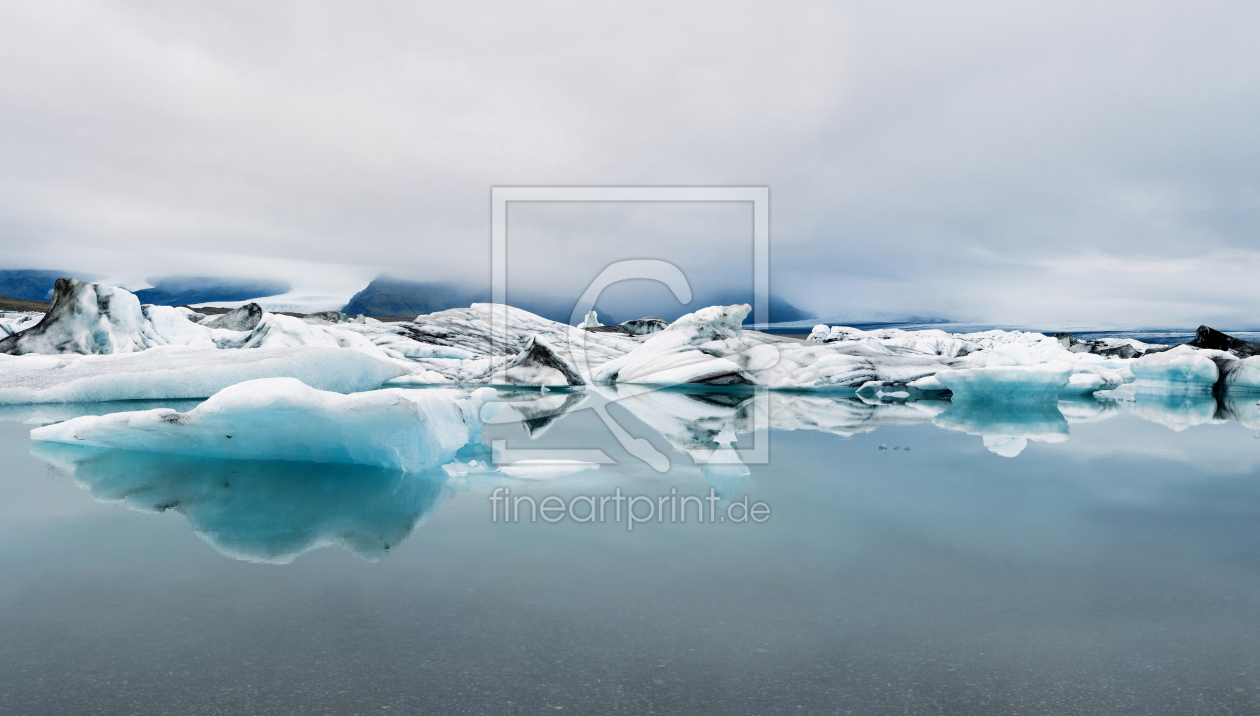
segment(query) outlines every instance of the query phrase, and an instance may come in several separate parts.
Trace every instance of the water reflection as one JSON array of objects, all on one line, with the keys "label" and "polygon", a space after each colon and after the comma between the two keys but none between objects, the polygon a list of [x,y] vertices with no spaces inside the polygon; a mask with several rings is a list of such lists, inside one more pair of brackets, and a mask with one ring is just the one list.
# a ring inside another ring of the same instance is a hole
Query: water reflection
[{"label": "water reflection", "polygon": [[940,427],[981,436],[985,447],[992,452],[1007,457],[1014,457],[1023,451],[1029,441],[1051,443],[1067,441],[1069,433],[1069,424],[1056,402],[997,404],[970,402],[961,402],[952,405],[932,421]]},{"label": "water reflection", "polygon": [[[1131,392],[1117,400],[1081,397],[1055,402],[1010,405],[932,400],[883,402],[853,395],[827,395],[725,389],[692,391],[621,385],[597,387],[584,392],[504,391],[499,398],[509,408],[500,414],[518,422],[527,440],[539,440],[551,430],[566,438],[565,420],[579,420],[574,428],[599,423],[587,409],[597,404],[616,404],[671,447],[675,464],[689,459],[723,500],[728,500],[750,479],[746,435],[767,431],[808,431],[848,437],[885,427],[930,424],[979,437],[988,451],[1015,459],[1033,442],[1056,443],[1070,439],[1072,425],[1111,419],[1125,412],[1179,432],[1193,426],[1233,421],[1260,430],[1260,407],[1254,394]],[[133,509],[148,512],[176,511],[184,515],[192,529],[223,554],[252,562],[287,563],[306,551],[329,544],[341,544],[365,559],[380,559],[403,540],[455,490],[468,488],[471,480],[512,480],[508,471],[498,472],[492,449],[481,443],[465,446],[456,462],[467,470],[411,474],[357,465],[211,459],[35,442],[30,452],[71,474],[100,501],[118,501]],[[158,406],[127,404],[9,407],[0,412],[0,419],[40,424],[70,417]],[[625,471],[609,470],[594,479],[624,479]],[[168,401],[163,406],[190,409],[196,401],[179,406]]]},{"label": "water reflection", "polygon": [[192,529],[222,554],[242,560],[271,563],[287,563],[306,551],[338,542],[368,561],[379,559],[409,535],[420,520],[440,506],[449,494],[444,474],[407,473],[357,465],[216,459],[107,449],[51,443],[33,443],[30,452],[70,474],[99,501],[124,503],[129,508],[144,512],[176,511],[184,515]]}]

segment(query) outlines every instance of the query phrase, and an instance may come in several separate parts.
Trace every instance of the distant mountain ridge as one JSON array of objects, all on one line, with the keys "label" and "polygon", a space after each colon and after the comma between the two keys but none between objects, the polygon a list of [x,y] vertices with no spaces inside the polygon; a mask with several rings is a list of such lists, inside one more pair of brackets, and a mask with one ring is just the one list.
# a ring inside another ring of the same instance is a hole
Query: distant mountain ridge
[{"label": "distant mountain ridge", "polygon": [[283,294],[291,289],[289,282],[276,280],[242,279],[184,276],[171,276],[149,280],[155,287],[133,291],[142,304],[149,304],[169,306],[188,305],[211,302],[233,302]]},{"label": "distant mountain ridge", "polygon": [[91,280],[92,275],[64,271],[23,269],[21,270],[0,270],[0,295],[19,300],[47,302],[51,297],[57,278],[64,276],[76,278],[80,280]]},{"label": "distant mountain ridge", "polygon": [[[454,308],[461,308],[490,300],[489,291],[452,283],[411,281],[382,276],[369,283],[367,287],[355,294],[341,311],[350,315],[364,314],[370,316],[416,316]],[[507,302],[511,305],[556,322],[569,323],[576,300],[528,291],[508,290]],[[752,292],[727,292],[698,295],[688,306],[679,306],[674,311],[675,317],[708,305],[752,304]],[[812,319],[813,314],[798,308],[778,296],[770,295],[769,311],[772,322]],[[597,302],[596,309],[604,321],[617,323],[643,317],[643,310],[629,316],[624,309],[607,310]]]},{"label": "distant mountain ridge", "polygon": [[473,303],[489,301],[489,293],[454,284],[438,282],[420,282],[397,279],[383,275],[372,281],[363,289],[354,295],[341,311],[349,315],[386,316],[415,316],[455,308],[467,307]]}]

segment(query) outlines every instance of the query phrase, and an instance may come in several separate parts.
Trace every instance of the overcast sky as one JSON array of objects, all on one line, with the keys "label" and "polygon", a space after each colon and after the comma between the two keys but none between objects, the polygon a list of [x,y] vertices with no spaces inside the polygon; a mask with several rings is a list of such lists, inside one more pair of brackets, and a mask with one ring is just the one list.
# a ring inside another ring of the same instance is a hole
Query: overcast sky
[{"label": "overcast sky", "polygon": [[[885,310],[1008,323],[1260,327],[1260,3],[1164,2],[683,3],[231,2],[60,2],[0,3],[0,267],[66,269],[115,276],[186,274],[281,277],[300,287],[352,292],[381,272],[421,280],[488,280],[490,186],[496,185],[767,185],[772,193],[773,292],[825,317]],[[580,283],[617,256],[679,258],[746,284],[747,211],[671,212],[647,208],[585,211],[553,207],[520,213],[516,235],[542,263],[509,279],[546,288],[565,275]]]}]

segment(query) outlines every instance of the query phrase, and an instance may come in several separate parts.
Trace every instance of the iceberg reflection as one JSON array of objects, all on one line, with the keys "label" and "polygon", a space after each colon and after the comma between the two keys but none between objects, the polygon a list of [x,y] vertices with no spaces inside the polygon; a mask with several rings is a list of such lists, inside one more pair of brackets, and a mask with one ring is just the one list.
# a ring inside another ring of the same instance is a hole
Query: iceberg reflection
[{"label": "iceberg reflection", "polygon": [[1048,443],[1061,442],[1068,439],[1070,425],[1056,403],[1049,402],[1014,403],[1005,404],[966,401],[952,404],[948,409],[936,417],[933,422],[940,427],[982,436],[986,449],[1005,457],[1014,457],[1024,450],[1029,440]]},{"label": "iceberg reflection", "polygon": [[[447,470],[408,473],[363,465],[285,461],[233,460],[39,442],[30,445],[31,453],[70,474],[100,502],[119,502],[144,513],[173,510],[183,515],[193,531],[225,556],[254,562],[287,563],[307,551],[337,542],[368,561],[380,559],[407,538],[419,522],[440,507],[454,490],[467,489],[470,480],[512,480],[522,477],[496,464],[492,448],[478,441],[465,446]],[[613,401],[676,451],[687,454],[719,496],[728,500],[751,478],[754,453],[737,447],[738,436],[761,432],[805,430],[847,437],[885,427],[932,423],[941,428],[980,436],[987,450],[1006,457],[1020,456],[1030,441],[1053,443],[1068,440],[1071,425],[1106,420],[1125,412],[1179,431],[1197,425],[1232,421],[1260,430],[1260,405],[1255,394],[1138,391],[1116,401],[1077,397],[1056,402],[1011,403],[935,400],[881,402],[850,395],[825,395],[754,390],[661,390],[627,383],[590,390],[552,393],[517,391],[503,394],[507,408],[494,424],[519,421],[528,438],[537,439],[548,431],[566,430],[563,420],[581,409]],[[38,424],[77,413],[98,414],[113,406],[102,404],[63,410],[11,411],[0,418]],[[577,471],[570,465],[553,476],[562,477]],[[610,470],[609,477],[625,477]]]},{"label": "iceberg reflection", "polygon": [[225,556],[248,561],[285,564],[307,551],[338,542],[366,560],[379,560],[409,535],[419,521],[439,507],[448,496],[445,474],[407,473],[359,465],[217,459],[35,442],[31,447],[32,454],[68,472],[100,502],[122,502],[129,508],[144,512],[174,510],[184,515],[193,531]]}]

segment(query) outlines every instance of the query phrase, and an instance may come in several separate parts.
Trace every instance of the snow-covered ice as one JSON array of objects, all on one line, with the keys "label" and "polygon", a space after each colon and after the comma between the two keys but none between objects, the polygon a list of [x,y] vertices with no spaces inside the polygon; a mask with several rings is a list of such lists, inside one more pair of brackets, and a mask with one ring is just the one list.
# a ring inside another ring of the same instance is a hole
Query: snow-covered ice
[{"label": "snow-covered ice", "polygon": [[293,378],[271,378],[244,382],[224,389],[186,414],[165,409],[87,416],[31,430],[32,440],[152,452],[185,454],[219,458],[365,464],[407,471],[420,471],[449,461],[461,447],[479,439],[484,421],[482,408],[494,399],[494,389],[482,389],[467,395],[461,391],[386,389],[346,395],[314,389]]}]

